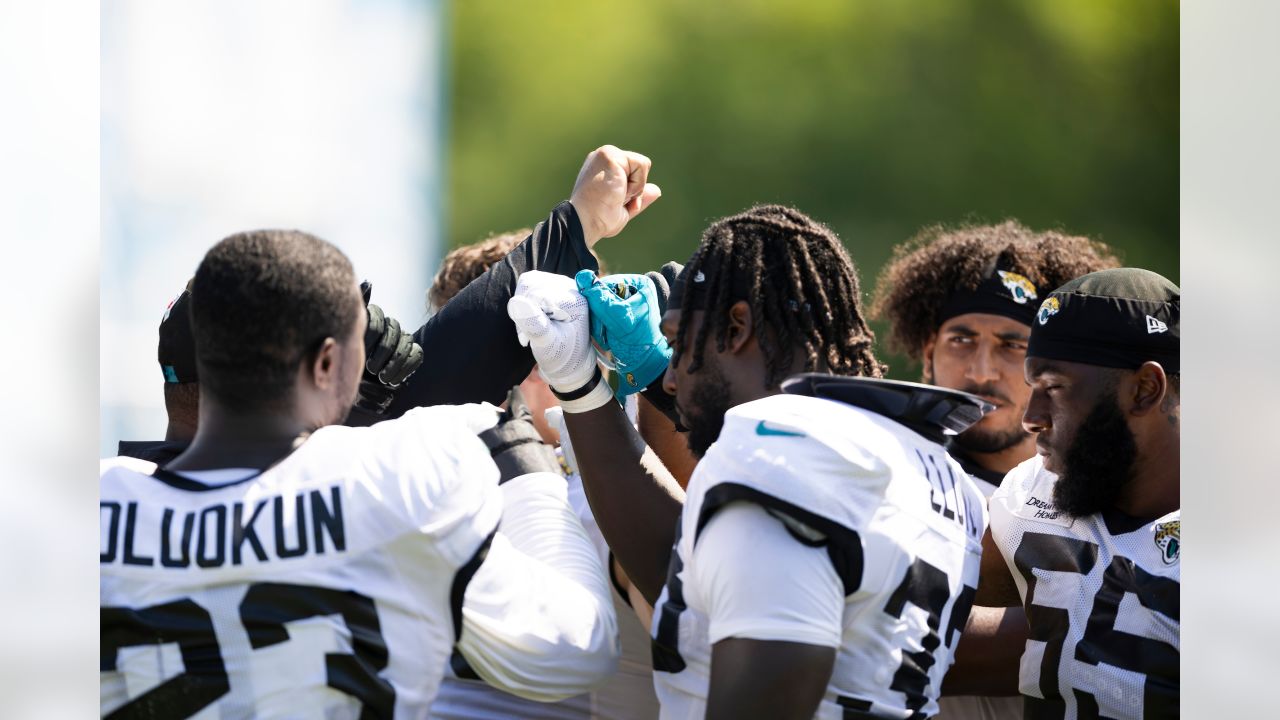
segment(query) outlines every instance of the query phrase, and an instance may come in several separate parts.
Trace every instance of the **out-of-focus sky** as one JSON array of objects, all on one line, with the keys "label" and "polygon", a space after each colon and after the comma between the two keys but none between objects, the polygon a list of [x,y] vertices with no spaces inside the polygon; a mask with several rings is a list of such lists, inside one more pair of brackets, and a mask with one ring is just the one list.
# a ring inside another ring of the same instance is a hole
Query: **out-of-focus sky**
[{"label": "out-of-focus sky", "polygon": [[178,294],[210,245],[233,232],[264,227],[299,228],[334,242],[350,256],[358,274],[374,282],[374,301],[412,328],[424,320],[424,293],[440,251],[444,115],[445,28],[441,3],[406,0],[319,0],[303,4],[278,0],[248,3],[123,1],[105,6],[102,16],[102,209],[101,324],[102,456],[114,455],[117,440],[163,437],[162,377],[156,358],[157,327],[169,301]]}]

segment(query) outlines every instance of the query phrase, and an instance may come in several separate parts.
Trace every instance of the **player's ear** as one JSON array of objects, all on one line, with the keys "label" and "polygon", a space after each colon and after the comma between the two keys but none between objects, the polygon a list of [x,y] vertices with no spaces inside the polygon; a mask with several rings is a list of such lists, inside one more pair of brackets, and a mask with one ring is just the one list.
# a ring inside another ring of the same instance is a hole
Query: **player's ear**
[{"label": "player's ear", "polygon": [[311,379],[318,389],[329,389],[337,383],[339,346],[336,340],[331,337],[326,337],[321,343],[316,351],[311,357],[309,368]]},{"label": "player's ear", "polygon": [[1132,403],[1129,411],[1136,416],[1142,416],[1155,411],[1159,408],[1166,395],[1170,390],[1167,377],[1161,365],[1152,361],[1147,361],[1134,372],[1131,379],[1132,385],[1131,395]]},{"label": "player's ear", "polygon": [[729,309],[729,313],[726,344],[726,349],[732,353],[737,353],[744,347],[753,334],[755,320],[752,315],[750,304],[744,300],[738,300]]},{"label": "player's ear", "polygon": [[937,333],[933,332],[923,346],[921,357],[922,359],[922,378],[924,383],[929,384],[933,384],[933,354],[937,338]]}]

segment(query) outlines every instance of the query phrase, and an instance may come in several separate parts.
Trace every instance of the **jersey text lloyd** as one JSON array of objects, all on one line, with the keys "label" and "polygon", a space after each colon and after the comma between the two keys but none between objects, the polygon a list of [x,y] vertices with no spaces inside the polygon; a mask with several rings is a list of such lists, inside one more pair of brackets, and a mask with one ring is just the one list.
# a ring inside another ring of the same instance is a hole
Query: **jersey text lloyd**
[{"label": "jersey text lloyd", "polygon": [[[101,523],[105,532],[99,562],[148,567],[187,568],[194,562],[200,568],[215,568],[228,564],[237,566],[251,559],[263,562],[272,557],[282,559],[301,557],[308,553],[323,554],[330,548],[337,552],[346,551],[346,537],[339,486],[332,486],[327,497],[320,489],[299,493],[290,502],[281,496],[257,501],[251,506],[241,502],[210,505],[195,512],[177,513],[171,508],[163,508],[158,523],[138,520],[140,516],[155,518],[155,514],[139,512],[139,502],[100,502]],[[158,538],[158,542],[134,542],[145,534]],[[286,521],[286,511],[292,514],[292,528]]]}]

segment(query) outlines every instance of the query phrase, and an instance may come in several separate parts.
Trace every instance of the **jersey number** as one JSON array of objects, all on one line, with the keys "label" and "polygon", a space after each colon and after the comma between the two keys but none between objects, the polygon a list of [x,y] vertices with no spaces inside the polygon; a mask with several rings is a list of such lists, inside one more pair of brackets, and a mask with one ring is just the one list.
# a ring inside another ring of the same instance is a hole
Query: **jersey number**
[{"label": "jersey number", "polygon": [[[1179,652],[1166,642],[1125,632],[1115,626],[1120,604],[1126,593],[1132,593],[1144,607],[1175,620],[1179,618],[1179,584],[1173,580],[1149,574],[1124,557],[1116,556],[1104,572],[1102,585],[1095,596],[1083,637],[1075,644],[1075,660],[1096,666],[1101,663],[1144,675],[1143,710],[1146,717],[1177,716],[1179,689]],[[1038,685],[1045,700],[1030,699],[1038,708],[1038,716],[1060,718],[1065,716],[1065,705],[1060,694],[1058,678],[1062,651],[1070,626],[1069,610],[1035,604],[1037,584],[1049,578],[1037,577],[1033,570],[1089,574],[1097,563],[1098,546],[1088,541],[1051,534],[1026,532],[1013,560],[1027,583],[1026,610],[1031,639],[1045,643]],[[1074,694],[1080,708],[1079,717],[1098,717],[1097,699],[1091,693],[1076,689]]]},{"label": "jersey number", "polygon": [[976,588],[964,586],[954,602],[944,631],[940,633],[941,616],[950,597],[950,585],[946,572],[917,557],[908,568],[902,581],[891,595],[884,609],[891,617],[901,619],[908,603],[926,612],[928,632],[921,641],[922,650],[915,652],[903,651],[903,657],[890,685],[890,689],[904,693],[907,707],[916,716],[927,700],[926,691],[929,685],[929,670],[936,661],[935,652],[945,639],[947,647],[954,651],[956,636],[967,621],[976,593]]},{"label": "jersey number", "polygon": [[[232,691],[209,612],[190,598],[143,608],[101,607],[101,671],[116,671],[118,651],[128,647],[177,643],[185,671],[153,688],[112,712],[110,718],[189,717]],[[388,653],[372,599],[356,592],[281,583],[260,583],[250,585],[239,607],[239,616],[254,649],[269,647],[289,640],[285,623],[317,616],[341,615],[352,637],[352,654],[331,653],[326,656],[327,684],[363,702],[362,720],[392,716],[395,696],[393,687],[376,673],[388,665]]]}]

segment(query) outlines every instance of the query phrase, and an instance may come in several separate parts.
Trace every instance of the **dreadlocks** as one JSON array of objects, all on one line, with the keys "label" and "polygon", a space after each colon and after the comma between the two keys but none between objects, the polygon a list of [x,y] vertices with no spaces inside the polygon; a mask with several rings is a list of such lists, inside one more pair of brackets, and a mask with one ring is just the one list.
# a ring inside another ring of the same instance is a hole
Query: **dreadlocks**
[{"label": "dreadlocks", "polygon": [[[704,231],[702,241],[684,269],[686,309],[704,309],[707,313],[692,346],[690,373],[701,367],[707,335],[713,332],[718,351],[725,351],[730,307],[739,300],[748,300],[756,323],[754,332],[766,360],[766,384],[775,388],[790,372],[797,349],[804,353],[806,371],[822,370],[842,375],[882,377],[887,367],[877,361],[872,351],[873,335],[863,318],[858,277],[852,262],[834,231],[793,208],[776,205],[761,205],[714,223]],[[682,312],[676,336],[677,348],[689,347],[684,340],[692,312]]]}]

